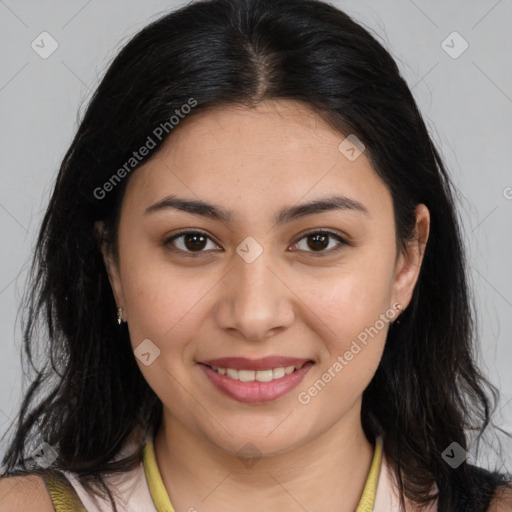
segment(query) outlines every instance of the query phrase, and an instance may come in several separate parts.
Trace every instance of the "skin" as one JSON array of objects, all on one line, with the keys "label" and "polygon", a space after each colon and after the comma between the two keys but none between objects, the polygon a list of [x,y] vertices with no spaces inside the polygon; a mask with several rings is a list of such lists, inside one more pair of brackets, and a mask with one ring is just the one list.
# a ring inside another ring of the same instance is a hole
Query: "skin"
[{"label": "skin", "polygon": [[[123,200],[119,228],[119,266],[105,247],[103,253],[115,297],[128,324],[133,349],[148,338],[161,352],[148,367],[136,359],[146,380],[164,404],[163,422],[155,438],[155,452],[162,479],[177,512],[195,508],[200,511],[252,511],[256,502],[261,509],[317,512],[328,510],[354,511],[359,501],[374,452],[360,424],[361,397],[377,368],[383,352],[389,321],[306,406],[298,402],[298,394],[309,389],[363,331],[397,303],[406,309],[417,280],[429,231],[429,209],[418,204],[415,236],[404,251],[397,252],[392,197],[364,153],[351,162],[338,148],[345,136],[334,130],[306,105],[287,100],[261,102],[255,110],[236,105],[201,113],[183,120],[166,141],[161,151],[130,177]],[[311,359],[316,362],[297,388],[273,402],[246,405],[228,397],[214,388],[196,362],[226,356],[256,358],[277,355]],[[274,226],[273,216],[283,208],[334,195],[342,194],[365,205],[367,213],[351,210],[330,210]],[[145,214],[145,209],[171,194],[216,204],[232,211],[233,219],[226,222],[171,209]],[[183,229],[200,230],[210,237],[197,257],[188,257],[184,236],[165,246],[162,241]],[[328,247],[314,251],[303,232],[312,229],[333,231],[349,243],[334,251],[340,242],[334,237],[327,239]],[[235,250],[248,235],[254,238],[264,251],[254,262],[248,264]],[[247,442],[255,445],[262,457],[249,468],[236,454]]]}]

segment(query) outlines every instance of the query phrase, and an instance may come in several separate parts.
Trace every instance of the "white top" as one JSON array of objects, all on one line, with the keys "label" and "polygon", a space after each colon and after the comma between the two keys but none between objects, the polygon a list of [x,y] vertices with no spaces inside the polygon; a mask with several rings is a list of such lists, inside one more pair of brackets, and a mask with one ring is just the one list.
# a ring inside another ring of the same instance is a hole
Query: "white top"
[{"label": "white top", "polygon": [[[125,512],[157,512],[150,493],[142,461],[141,463],[132,470],[127,472],[110,475],[103,479],[112,493],[118,510]],[[102,499],[87,492],[78,480],[75,473],[65,471],[63,472],[75,489],[82,503],[88,512],[112,512],[112,509],[109,498]],[[141,442],[146,440],[147,436],[151,434],[151,428],[146,435],[143,431],[136,431],[113,460],[117,460],[125,457],[131,454],[139,448]]]},{"label": "white top", "polygon": [[[111,490],[117,494],[114,496],[117,508],[124,512],[157,512],[151,496],[142,461],[137,467],[130,471],[106,477],[105,481]],[[398,512],[400,508],[398,491],[392,480],[392,470],[383,451],[373,512]],[[78,481],[74,473],[64,472],[66,476],[76,491],[85,508],[89,512],[112,512],[109,500],[90,495]],[[139,447],[141,441],[145,441],[150,434],[149,430],[147,434],[137,432],[126,444],[114,460],[125,456]],[[437,512],[437,501],[428,508],[423,512]]]}]

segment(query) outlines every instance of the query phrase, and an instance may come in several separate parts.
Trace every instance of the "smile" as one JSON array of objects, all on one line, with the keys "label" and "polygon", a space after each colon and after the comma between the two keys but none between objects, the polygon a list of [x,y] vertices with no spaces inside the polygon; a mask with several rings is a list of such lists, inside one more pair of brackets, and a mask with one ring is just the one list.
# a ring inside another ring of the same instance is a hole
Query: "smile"
[{"label": "smile", "polygon": [[213,366],[212,369],[221,375],[225,375],[231,379],[235,380],[239,380],[243,382],[268,382],[281,379],[287,375],[303,367],[305,363],[296,366],[278,367],[270,369],[256,370],[248,370],[228,368],[222,368]]},{"label": "smile", "polygon": [[207,378],[205,382],[209,382],[213,387],[224,395],[239,402],[248,403],[255,403],[270,402],[290,393],[303,379],[315,363],[310,360],[291,358],[266,358],[257,361],[239,358],[226,358],[198,363],[198,365]]}]

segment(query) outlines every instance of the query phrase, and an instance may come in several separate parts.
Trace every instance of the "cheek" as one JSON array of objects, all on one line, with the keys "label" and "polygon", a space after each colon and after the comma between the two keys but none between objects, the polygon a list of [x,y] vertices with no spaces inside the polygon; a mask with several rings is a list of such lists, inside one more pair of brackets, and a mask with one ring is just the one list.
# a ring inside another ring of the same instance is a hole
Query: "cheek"
[{"label": "cheek", "polygon": [[390,249],[389,253],[362,251],[345,266],[334,271],[330,275],[314,286],[302,288],[300,294],[307,298],[307,306],[317,314],[312,317],[315,324],[313,331],[323,333],[322,349],[319,355],[319,367],[308,387],[314,395],[322,390],[323,398],[316,403],[331,400],[350,404],[363,392],[373,376],[380,362],[384,348],[389,325],[396,315],[390,308],[393,276],[394,254]]},{"label": "cheek", "polygon": [[[182,350],[187,341],[198,330],[205,313],[204,309],[209,295],[215,290],[215,285],[219,277],[207,272],[191,268],[173,266],[162,258],[158,259],[148,254],[147,260],[141,255],[126,262],[126,277],[123,281],[123,292],[126,302],[128,323],[132,344],[135,348],[144,339],[151,339],[160,349],[163,355],[170,353],[175,354]],[[172,361],[178,361],[175,356]]]},{"label": "cheek", "polygon": [[329,330],[325,329],[318,367],[299,391],[298,400],[303,405],[314,403],[312,411],[317,409],[319,415],[325,414],[326,404],[337,404],[328,415],[337,416],[350,408],[367,387],[379,365],[382,355],[390,322],[394,317],[394,312],[389,309],[389,287],[382,285],[383,281],[375,279],[371,274],[361,275],[355,272],[349,275],[340,276],[328,293],[312,295],[311,299],[318,314],[316,332],[320,331],[320,325],[325,324],[329,326]]},{"label": "cheek", "polygon": [[[199,329],[204,312],[202,300],[213,286],[208,278],[189,279],[178,271],[171,272],[162,265],[155,264],[132,269],[129,280],[123,286],[128,308],[128,327],[131,343],[135,353],[139,367],[146,381],[163,402],[173,401],[174,407],[182,402],[182,406],[186,408],[186,401],[183,397],[181,382],[187,381],[193,357],[189,341]],[[150,364],[146,365],[140,356],[144,342],[148,348],[143,351],[151,353]]]},{"label": "cheek", "polygon": [[333,270],[330,274],[318,279],[313,276],[296,278],[296,289],[300,296],[305,298],[305,302],[322,322],[330,328],[329,332],[339,334],[339,342],[342,343],[348,337],[354,337],[364,328],[372,326],[389,307],[392,289],[392,269],[391,261],[387,262],[383,261],[365,265],[361,258],[356,264]]}]

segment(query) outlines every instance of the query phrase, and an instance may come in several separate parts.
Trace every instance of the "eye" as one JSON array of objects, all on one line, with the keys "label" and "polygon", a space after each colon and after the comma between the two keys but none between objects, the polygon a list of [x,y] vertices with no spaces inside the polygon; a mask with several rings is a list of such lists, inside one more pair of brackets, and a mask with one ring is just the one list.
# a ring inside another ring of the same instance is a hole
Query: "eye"
[{"label": "eye", "polygon": [[[307,233],[300,238],[294,245],[296,249],[312,253],[313,256],[322,256],[331,254],[343,248],[343,246],[349,244],[340,235],[326,230],[315,230]],[[163,245],[174,251],[184,253],[186,255],[195,256],[207,252],[209,242],[213,249],[220,249],[206,233],[199,231],[186,231],[174,235],[164,240]],[[301,243],[304,239],[307,242],[301,246]],[[335,239],[338,243],[332,243]]]},{"label": "eye", "polygon": [[[218,247],[211,239],[208,235],[200,231],[185,231],[168,238],[163,242],[164,246],[168,246],[172,245],[179,251],[191,254],[205,252],[204,250],[210,241],[214,249]],[[169,247],[173,250],[176,250],[172,247]]]},{"label": "eye", "polygon": [[[300,250],[304,250],[307,252],[318,253],[320,254],[311,254],[314,256],[322,256],[331,254],[342,249],[344,245],[349,245],[340,235],[329,231],[321,230],[317,230],[315,231],[311,231],[302,236],[294,246]],[[300,246],[301,240],[306,240],[306,243]],[[338,243],[331,244],[334,238]]]}]

